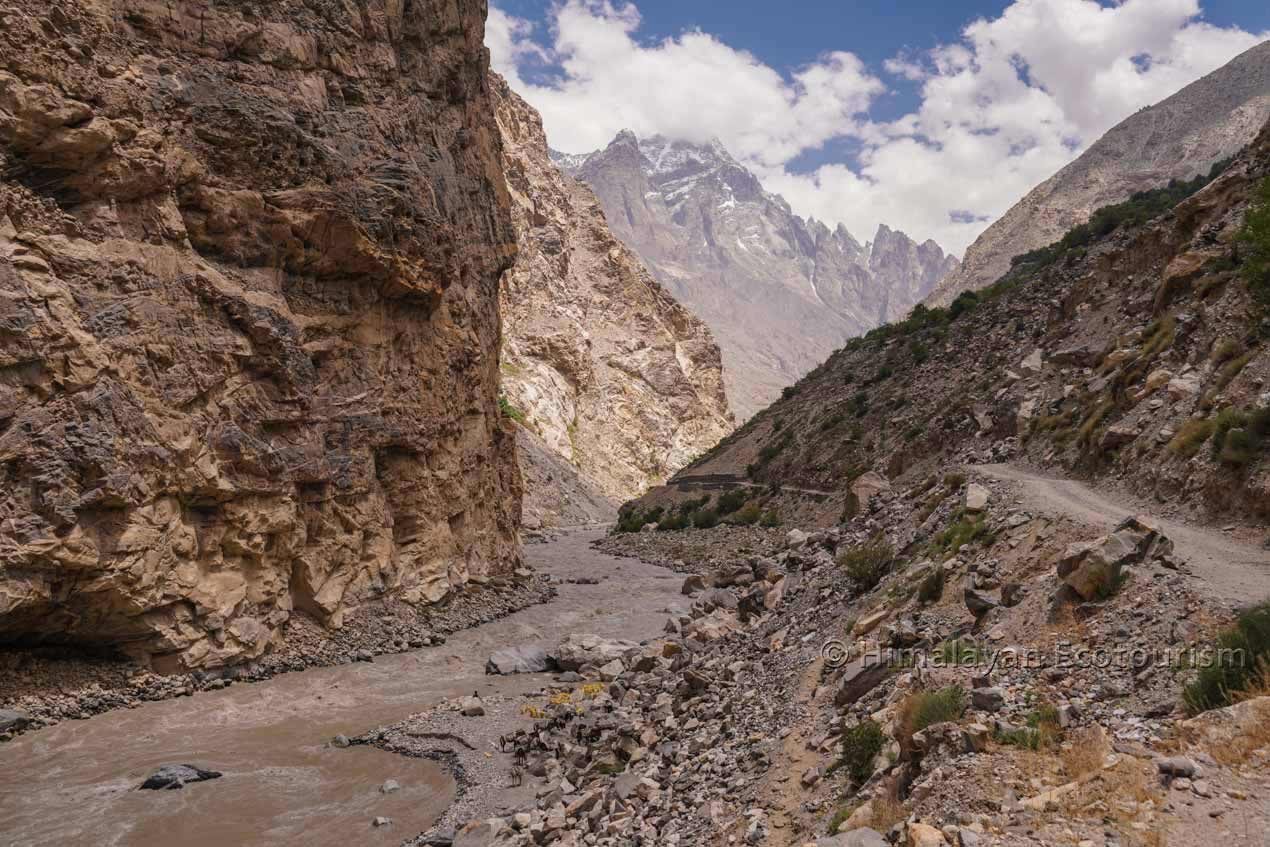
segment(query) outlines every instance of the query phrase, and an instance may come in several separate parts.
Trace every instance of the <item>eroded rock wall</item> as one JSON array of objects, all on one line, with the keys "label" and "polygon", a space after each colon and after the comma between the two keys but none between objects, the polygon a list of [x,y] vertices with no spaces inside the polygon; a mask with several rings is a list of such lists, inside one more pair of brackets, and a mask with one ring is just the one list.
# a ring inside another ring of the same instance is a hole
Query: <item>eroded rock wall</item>
[{"label": "eroded rock wall", "polygon": [[334,627],[359,603],[390,592],[423,603],[518,563],[519,482],[513,436],[498,413],[498,278],[515,253],[486,73],[483,0],[289,0],[267,4],[186,0],[98,0],[86,3],[0,3],[0,630],[0,641],[53,639],[120,646],[161,666],[209,667],[257,656],[282,637],[289,617],[301,610]]},{"label": "eroded rock wall", "polygon": [[[718,442],[733,427],[724,388],[720,349],[706,325],[676,301],[648,272],[635,254],[615,238],[591,189],[563,172],[551,161],[539,114],[497,78],[493,84],[520,254],[504,278],[501,299],[504,322],[503,390],[547,448],[563,458],[609,497],[625,500],[658,483]],[[546,505],[529,511],[549,515],[559,510]],[[530,489],[526,498],[533,506],[539,493]]]}]

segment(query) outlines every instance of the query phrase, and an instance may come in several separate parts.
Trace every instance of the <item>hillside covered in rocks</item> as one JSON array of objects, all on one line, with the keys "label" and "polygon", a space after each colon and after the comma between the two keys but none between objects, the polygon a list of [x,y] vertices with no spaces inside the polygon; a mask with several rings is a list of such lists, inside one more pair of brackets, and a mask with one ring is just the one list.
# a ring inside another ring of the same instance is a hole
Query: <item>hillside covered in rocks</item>
[{"label": "hillside covered in rocks", "polygon": [[164,670],[210,668],[259,656],[279,643],[293,617],[334,625],[385,593],[426,604],[517,567],[520,482],[511,431],[498,406],[498,284],[516,249],[482,44],[486,8],[480,0],[329,3],[305,0],[260,5],[146,1],[0,5],[0,592],[0,641],[51,641],[121,649]]},{"label": "hillside covered in rocks", "polygon": [[903,233],[881,225],[870,243],[860,244],[847,229],[797,217],[783,198],[764,190],[756,176],[732,157],[719,141],[700,145],[661,137],[639,138],[629,131],[619,134],[606,148],[584,156],[556,154],[559,165],[594,189],[614,234],[635,251],[670,294],[708,324],[722,349],[729,402],[744,421],[826,357],[847,338],[903,316],[958,264],[931,240],[918,244]]},{"label": "hillside covered in rocks", "polygon": [[[519,253],[503,279],[499,297],[503,324],[502,389],[512,415],[592,486],[617,503],[642,493],[709,449],[732,428],[719,349],[707,327],[665,291],[630,250],[614,237],[592,192],[581,182],[561,172],[550,158],[540,116],[500,79],[492,80]],[[562,475],[554,473],[546,486],[526,485],[528,523],[551,522],[561,510],[538,502],[565,496]],[[573,499],[592,499],[579,490]],[[523,452],[522,462],[537,454]],[[539,472],[525,472],[536,481]]]},{"label": "hillside covered in rocks", "polygon": [[826,522],[856,513],[872,491],[938,474],[956,462],[1013,461],[1131,491],[1135,496],[1205,518],[1256,521],[1270,517],[1270,372],[1265,291],[1252,287],[1244,272],[1251,250],[1243,239],[1245,215],[1257,197],[1264,206],[1265,180],[1270,171],[1270,131],[1266,130],[1209,185],[1201,180],[1106,210],[1058,246],[1019,257],[1010,273],[983,292],[962,294],[947,310],[915,309],[909,318],[852,341],[774,403],[637,508],[693,498],[692,480],[821,492],[818,515]]}]

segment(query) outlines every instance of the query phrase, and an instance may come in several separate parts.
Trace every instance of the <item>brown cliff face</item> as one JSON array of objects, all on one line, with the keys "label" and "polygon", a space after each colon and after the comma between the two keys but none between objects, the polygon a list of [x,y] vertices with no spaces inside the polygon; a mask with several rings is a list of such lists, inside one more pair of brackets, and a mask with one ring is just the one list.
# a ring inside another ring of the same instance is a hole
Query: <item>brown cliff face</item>
[{"label": "brown cliff face", "polygon": [[421,603],[515,565],[520,486],[512,436],[497,408],[498,278],[515,253],[482,47],[484,0],[292,0],[269,4],[97,0],[40,7],[0,2],[0,545],[0,640],[52,639],[116,645],[165,667],[210,667],[259,655],[280,638],[290,615],[304,611],[335,627],[360,602],[390,593]]},{"label": "brown cliff face", "polygon": [[[733,428],[724,393],[720,351],[707,327],[672,298],[610,230],[593,192],[579,181],[562,173],[550,158],[539,115],[499,79],[494,85],[520,255],[505,276],[500,297],[504,322],[503,389],[512,406],[524,413],[526,425],[552,450],[613,499],[634,497],[709,449]],[[541,491],[526,491],[527,514],[548,518],[559,509],[537,506]]]}]

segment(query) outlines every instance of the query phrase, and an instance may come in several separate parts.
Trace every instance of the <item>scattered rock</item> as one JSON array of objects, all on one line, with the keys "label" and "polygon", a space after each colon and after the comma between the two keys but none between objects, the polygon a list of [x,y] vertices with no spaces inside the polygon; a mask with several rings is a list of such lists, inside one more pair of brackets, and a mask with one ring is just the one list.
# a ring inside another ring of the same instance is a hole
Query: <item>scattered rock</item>
[{"label": "scattered rock", "polygon": [[160,767],[154,772],[141,784],[140,789],[145,790],[179,790],[187,784],[216,779],[221,777],[222,773],[187,764],[168,764]]}]

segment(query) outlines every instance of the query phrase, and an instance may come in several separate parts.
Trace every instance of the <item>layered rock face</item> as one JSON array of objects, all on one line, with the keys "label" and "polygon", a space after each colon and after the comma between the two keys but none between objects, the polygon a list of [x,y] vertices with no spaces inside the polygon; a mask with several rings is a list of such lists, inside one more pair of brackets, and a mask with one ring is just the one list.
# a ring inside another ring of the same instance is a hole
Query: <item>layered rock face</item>
[{"label": "layered rock face", "polygon": [[519,482],[512,436],[497,408],[498,278],[515,253],[486,73],[483,0],[353,0],[340,4],[303,0],[265,4],[101,0],[92,4],[0,5],[0,628],[3,641],[57,640],[116,645],[161,667],[211,667],[259,655],[280,638],[290,615],[303,611],[334,627],[358,604],[387,593],[425,603],[518,563]]},{"label": "layered rock face", "polygon": [[1165,100],[1124,120],[1091,146],[1084,154],[1035,188],[990,227],[966,251],[961,268],[947,277],[929,299],[933,305],[947,306],[962,291],[984,289],[1010,269],[1010,258],[1052,244],[1071,228],[1086,222],[1097,208],[1127,200],[1133,193],[1166,185],[1171,179],[1187,179],[1209,171],[1213,164],[1231,156],[1251,142],[1270,115],[1270,42],[1264,42]]},{"label": "layered rock face", "polygon": [[635,251],[673,295],[708,324],[722,347],[729,400],[740,418],[750,417],[851,337],[885,322],[904,318],[958,262],[931,241],[918,245],[902,233],[881,226],[871,244],[862,245],[841,225],[833,231],[820,222],[798,218],[782,197],[764,191],[756,177],[730,156],[720,143],[697,145],[656,137],[643,139],[624,131],[604,150],[586,156],[555,155],[560,166],[589,184],[600,200],[614,233]]},{"label": "layered rock face", "polygon": [[[550,158],[539,115],[499,79],[494,84],[519,251],[514,267],[505,274],[500,298],[504,323],[503,389],[508,400],[550,450],[559,455],[608,496],[622,500],[637,495],[709,449],[733,428],[725,397],[719,349],[706,326],[672,298],[610,230],[594,194],[582,183],[561,173]],[[527,498],[554,497],[558,492],[530,490]]]}]

